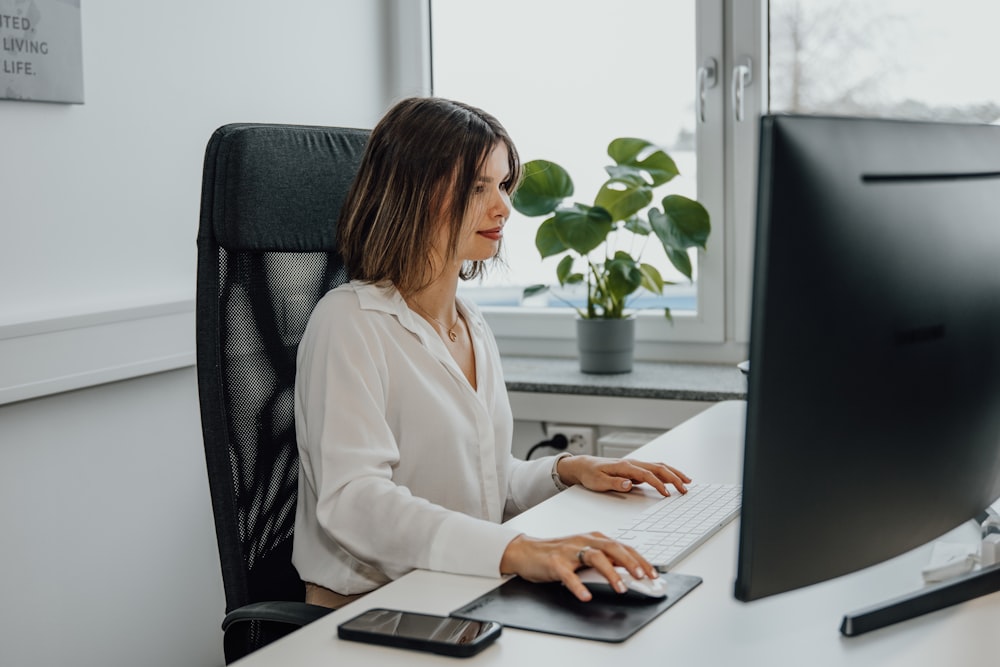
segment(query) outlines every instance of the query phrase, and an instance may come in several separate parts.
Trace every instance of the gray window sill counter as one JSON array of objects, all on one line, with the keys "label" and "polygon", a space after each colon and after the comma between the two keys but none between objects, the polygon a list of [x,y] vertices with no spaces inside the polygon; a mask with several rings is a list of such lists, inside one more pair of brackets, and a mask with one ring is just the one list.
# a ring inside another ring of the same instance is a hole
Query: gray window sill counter
[{"label": "gray window sill counter", "polygon": [[646,362],[635,362],[632,373],[604,375],[580,373],[578,360],[534,357],[503,357],[502,362],[508,391],[663,399],[670,400],[705,401],[741,400],[746,398],[746,378],[735,365]]}]

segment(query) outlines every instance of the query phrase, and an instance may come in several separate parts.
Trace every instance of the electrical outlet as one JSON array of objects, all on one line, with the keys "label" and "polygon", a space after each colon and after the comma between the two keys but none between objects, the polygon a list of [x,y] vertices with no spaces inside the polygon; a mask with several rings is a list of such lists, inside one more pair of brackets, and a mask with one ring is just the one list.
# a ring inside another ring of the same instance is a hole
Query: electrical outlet
[{"label": "electrical outlet", "polygon": [[557,434],[561,434],[565,436],[568,442],[567,451],[574,454],[595,454],[595,427],[589,426],[562,424],[548,424],[546,430],[547,437],[551,439]]}]

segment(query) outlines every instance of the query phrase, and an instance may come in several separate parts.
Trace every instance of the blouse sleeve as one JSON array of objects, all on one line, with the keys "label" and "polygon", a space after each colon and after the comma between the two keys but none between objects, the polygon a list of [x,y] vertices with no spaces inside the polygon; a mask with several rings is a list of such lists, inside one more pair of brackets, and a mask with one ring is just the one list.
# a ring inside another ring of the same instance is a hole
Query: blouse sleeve
[{"label": "blouse sleeve", "polygon": [[548,456],[528,461],[521,460],[511,456],[510,465],[508,500],[505,509],[505,520],[514,516],[555,495],[566,488],[557,475],[556,468],[559,459],[564,458],[571,454],[564,452],[558,455]]}]

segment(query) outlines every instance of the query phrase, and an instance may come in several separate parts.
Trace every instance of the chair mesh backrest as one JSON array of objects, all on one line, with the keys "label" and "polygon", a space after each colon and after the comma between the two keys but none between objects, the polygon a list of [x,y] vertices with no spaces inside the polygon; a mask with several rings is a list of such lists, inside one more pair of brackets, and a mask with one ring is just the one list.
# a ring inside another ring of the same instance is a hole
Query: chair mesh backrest
[{"label": "chair mesh backrest", "polygon": [[209,142],[205,158],[200,229],[197,298],[197,346],[199,389],[206,456],[228,611],[253,601],[303,599],[303,589],[290,560],[297,488],[298,460],[294,428],[293,397],[296,351],[310,313],[324,293],[348,279],[335,247],[335,223],[367,138],[367,131],[303,126],[236,124],[219,128]]}]

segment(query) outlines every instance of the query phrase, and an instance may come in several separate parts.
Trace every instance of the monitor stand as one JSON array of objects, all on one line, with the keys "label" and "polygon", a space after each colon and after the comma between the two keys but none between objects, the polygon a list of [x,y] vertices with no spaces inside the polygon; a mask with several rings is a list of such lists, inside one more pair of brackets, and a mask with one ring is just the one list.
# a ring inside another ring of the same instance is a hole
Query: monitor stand
[{"label": "monitor stand", "polygon": [[843,618],[840,630],[845,636],[855,636],[984,595],[1000,591],[1000,563],[987,568],[961,575],[954,580],[944,582],[898,598],[847,614]]},{"label": "monitor stand", "polygon": [[950,580],[844,615],[840,629],[844,636],[855,636],[975,598],[1000,591],[1000,565],[997,561],[997,536],[1000,532],[1000,518],[994,510],[988,509],[975,518],[981,529],[982,543],[979,550],[982,555],[990,554],[989,563],[978,570],[960,575]]}]

